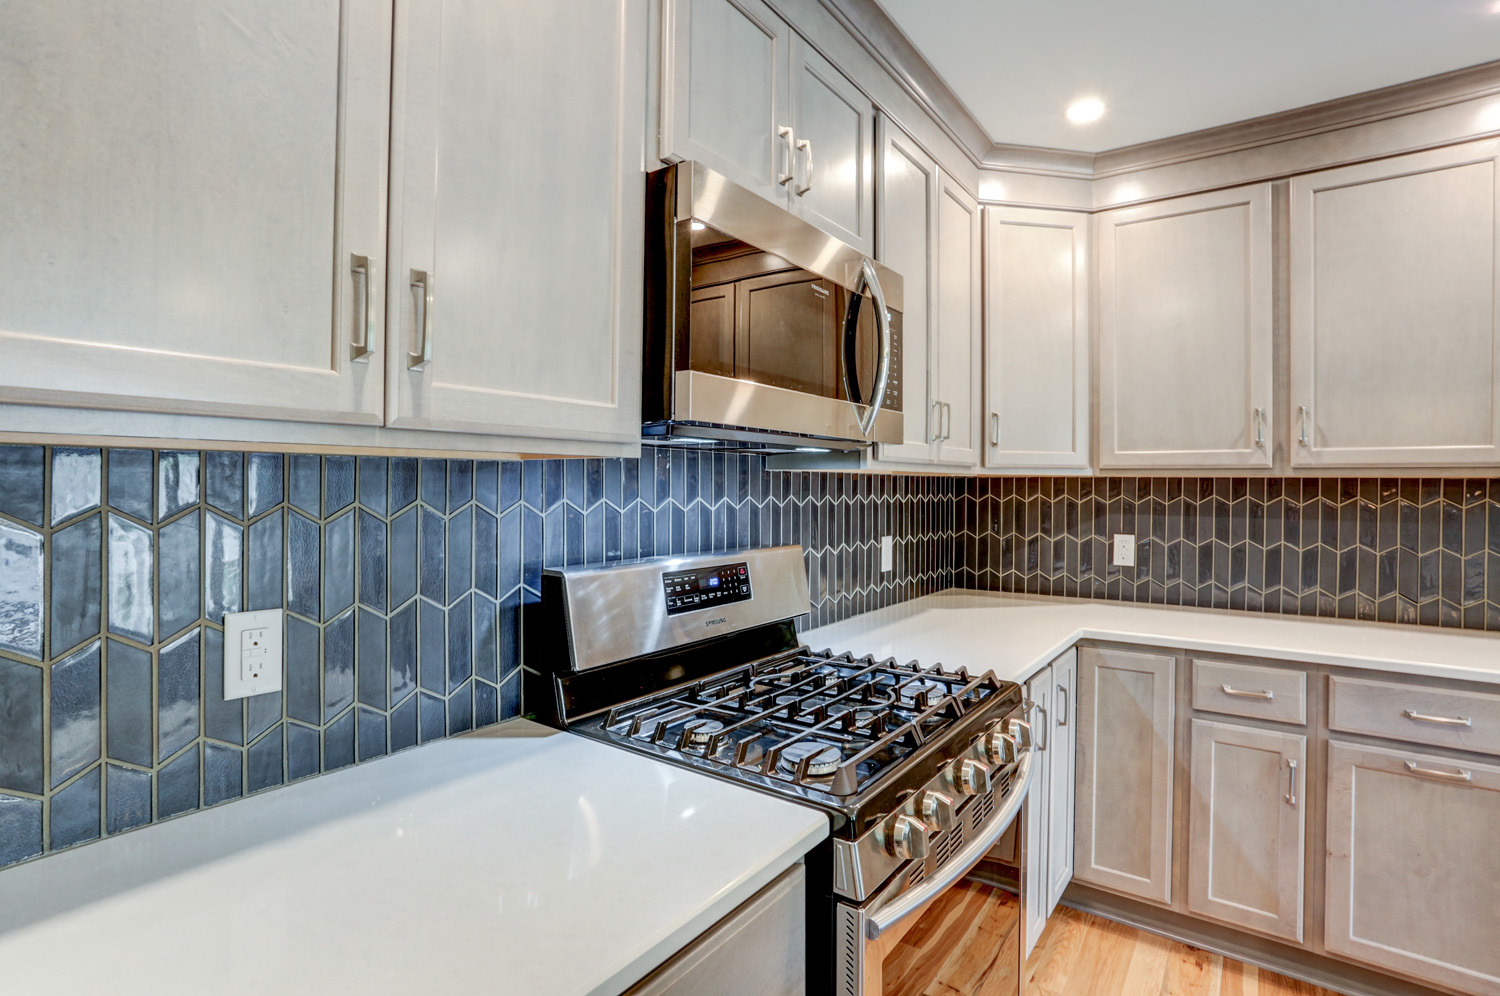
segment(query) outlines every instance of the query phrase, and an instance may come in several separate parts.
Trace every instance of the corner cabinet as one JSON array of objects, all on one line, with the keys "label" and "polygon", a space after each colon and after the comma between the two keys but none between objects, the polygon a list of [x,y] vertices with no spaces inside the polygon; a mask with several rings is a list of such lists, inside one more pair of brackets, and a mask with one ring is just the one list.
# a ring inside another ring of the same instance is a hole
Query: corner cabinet
[{"label": "corner cabinet", "polygon": [[1099,270],[1099,464],[1102,469],[1271,467],[1273,446],[1271,185],[1259,184],[1102,212],[1096,217]]},{"label": "corner cabinet", "polygon": [[1290,186],[1292,464],[1296,467],[1470,465],[1500,464],[1500,140],[1487,140],[1294,177]]},{"label": "corner cabinet", "polygon": [[988,205],[984,210],[986,239],[984,349],[985,362],[984,467],[988,469],[1088,470],[1090,463],[1090,365],[1088,215],[1080,213]]}]

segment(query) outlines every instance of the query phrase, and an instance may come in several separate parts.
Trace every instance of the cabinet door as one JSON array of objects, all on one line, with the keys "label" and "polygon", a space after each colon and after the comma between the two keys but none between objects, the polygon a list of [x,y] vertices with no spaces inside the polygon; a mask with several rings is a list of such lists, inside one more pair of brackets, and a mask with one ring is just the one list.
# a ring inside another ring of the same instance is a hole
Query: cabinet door
[{"label": "cabinet door", "polygon": [[[793,144],[778,131],[789,125],[787,87],[791,31],[762,0],[663,0],[662,160],[695,160],[763,196],[785,204],[793,176]],[[565,45],[553,51],[553,60],[570,73],[589,64],[574,58],[556,59],[556,51],[569,51]]]},{"label": "cabinet door", "polygon": [[1296,177],[1291,182],[1291,363],[1292,461],[1294,465],[1492,465],[1500,461],[1500,224],[1496,224],[1500,200],[1500,141],[1491,140]]},{"label": "cabinet door", "polygon": [[1076,715],[1077,649],[1067,652],[1052,663],[1052,698],[1050,710],[1051,727],[1048,736],[1050,787],[1048,826],[1046,912],[1050,916],[1073,876],[1074,847],[1075,723]]},{"label": "cabinet door", "polygon": [[874,252],[874,115],[872,102],[802,38],[794,35],[791,84],[792,124],[795,140],[796,164],[792,205],[797,213],[830,234],[869,255]]},{"label": "cabinet door", "polygon": [[1050,665],[1033,676],[1026,685],[1026,694],[1033,706],[1027,718],[1032,727],[1035,770],[1025,807],[1025,838],[1022,876],[1024,957],[1029,956],[1045,927],[1050,910],[1048,903],[1050,836],[1049,828],[1051,811],[1053,739],[1051,725],[1053,671]]},{"label": "cabinet door", "polygon": [[603,7],[588,0],[531,0],[494,4],[450,0],[398,3],[392,198],[388,420],[394,426],[626,442],[639,437],[643,196],[641,108],[644,99],[645,0],[615,0]]},{"label": "cabinet door", "polygon": [[1079,651],[1075,849],[1074,879],[1165,905],[1172,901],[1171,879],[1174,729],[1174,657],[1153,654],[1086,648]]},{"label": "cabinet door", "polygon": [[935,162],[889,119],[882,117],[878,122],[879,148],[877,190],[880,224],[877,231],[876,257],[903,277],[905,310],[902,316],[902,366],[904,443],[876,445],[879,460],[930,463],[934,460],[933,440],[935,435],[929,362],[933,275],[937,236],[938,172]]},{"label": "cabinet door", "polygon": [[[0,4],[0,132],[10,137],[0,161],[0,355],[0,401],[379,425],[383,404],[381,345],[385,175],[389,107],[390,3],[379,0],[269,0],[228,10],[187,0],[143,4],[120,0]],[[367,258],[357,273],[352,256]]]},{"label": "cabinet door", "polygon": [[978,465],[980,453],[980,438],[976,425],[981,383],[982,332],[980,290],[980,215],[976,199],[944,174],[940,174],[938,209],[938,235],[934,395],[941,407],[939,457],[943,462]]},{"label": "cabinet door", "polygon": [[1182,467],[1269,467],[1272,461],[1272,323],[1270,185],[1261,184],[1105,212],[1099,216],[1100,460],[1101,468]]},{"label": "cabinet door", "polygon": [[1500,848],[1496,848],[1496,828],[1500,826],[1500,768],[1416,753],[1332,741],[1329,746],[1325,945],[1331,953],[1464,992],[1489,995],[1500,992],[1500,952],[1495,925],[1500,924]]},{"label": "cabinet door", "polygon": [[1305,736],[1195,719],[1192,724],[1188,905],[1192,913],[1295,942],[1302,941],[1305,828],[1304,814],[1306,743]]},{"label": "cabinet door", "polygon": [[1089,431],[1088,218],[1080,213],[1005,207],[986,207],[986,297],[984,331],[986,383],[986,400],[984,465],[989,468],[1089,468]]}]

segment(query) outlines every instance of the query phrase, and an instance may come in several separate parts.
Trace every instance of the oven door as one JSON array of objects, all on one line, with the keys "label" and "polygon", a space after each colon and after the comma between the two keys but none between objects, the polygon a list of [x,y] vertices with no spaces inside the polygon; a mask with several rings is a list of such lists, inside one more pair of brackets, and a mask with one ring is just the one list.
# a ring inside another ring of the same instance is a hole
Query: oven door
[{"label": "oven door", "polygon": [[[934,854],[945,855],[934,869],[912,861],[898,870],[881,889],[860,905],[840,899],[835,908],[835,993],[839,996],[869,996],[928,991],[946,966],[961,963],[983,974],[986,994],[1021,996],[1024,960],[1021,933],[1024,920],[1020,897],[996,893],[981,913],[991,921],[980,934],[987,939],[986,950],[966,958],[963,952],[942,952],[938,958],[921,943],[951,913],[943,901],[947,893],[967,876],[1012,826],[1025,848],[1022,808],[1030,787],[1034,752],[1026,751],[1019,760],[1003,797],[996,800],[983,817],[974,800],[959,810],[959,826],[934,840]],[[1004,939],[997,948],[993,942],[996,935]]]}]

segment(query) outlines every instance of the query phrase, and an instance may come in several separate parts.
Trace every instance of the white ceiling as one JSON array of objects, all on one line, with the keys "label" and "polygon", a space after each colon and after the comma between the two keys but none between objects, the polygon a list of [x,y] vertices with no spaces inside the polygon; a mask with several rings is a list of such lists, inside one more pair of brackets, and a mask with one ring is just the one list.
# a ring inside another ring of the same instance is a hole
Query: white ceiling
[{"label": "white ceiling", "polygon": [[[1500,0],[1060,0],[877,0],[996,142],[1097,152],[1252,118],[1500,58]],[[1082,96],[1098,96],[1108,105],[1104,119],[1090,125],[1072,126],[1063,115],[1067,104]]]}]

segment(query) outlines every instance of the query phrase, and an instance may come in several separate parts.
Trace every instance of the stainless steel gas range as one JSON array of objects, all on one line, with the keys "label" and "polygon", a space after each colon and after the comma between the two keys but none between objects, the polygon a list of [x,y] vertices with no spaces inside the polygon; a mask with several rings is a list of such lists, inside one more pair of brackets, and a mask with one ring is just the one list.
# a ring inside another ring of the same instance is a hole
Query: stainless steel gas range
[{"label": "stainless steel gas range", "polygon": [[[541,718],[571,731],[822,809],[831,818],[831,840],[808,857],[808,994],[880,996],[882,959],[928,904],[972,869],[1014,824],[1029,787],[1032,757],[1020,686],[985,674],[812,650],[799,645],[794,621],[809,610],[807,575],[799,546],[546,571],[543,580],[536,659],[550,661],[554,670],[537,677],[527,700]],[[1020,944],[1005,965],[1020,993]]]}]

